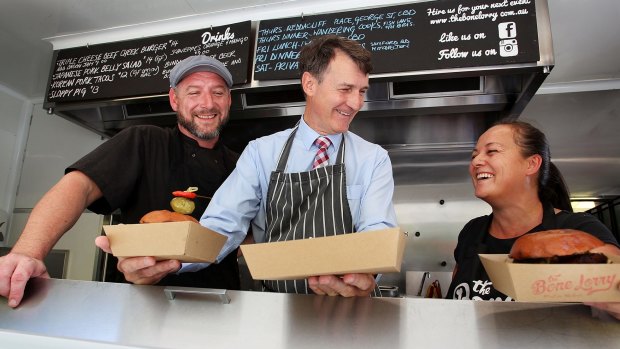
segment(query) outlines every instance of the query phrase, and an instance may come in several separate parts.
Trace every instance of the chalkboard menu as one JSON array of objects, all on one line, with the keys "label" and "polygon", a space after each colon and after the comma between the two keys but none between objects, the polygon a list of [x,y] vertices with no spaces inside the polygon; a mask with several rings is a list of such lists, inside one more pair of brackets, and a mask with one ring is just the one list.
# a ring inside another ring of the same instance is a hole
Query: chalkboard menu
[{"label": "chalkboard menu", "polygon": [[373,74],[478,66],[531,62],[539,61],[538,40],[534,0],[481,0],[466,0],[462,1],[432,1],[371,9],[280,19],[260,21],[257,36],[255,56],[254,80],[290,79],[299,77],[297,60],[300,48],[316,36],[334,34],[356,40],[372,53]]},{"label": "chalkboard menu", "polygon": [[169,89],[169,73],[176,63],[189,56],[201,54],[214,57],[226,65],[232,74],[234,84],[247,82],[248,78],[250,46],[251,22],[247,21],[234,24],[162,36],[61,50],[56,52],[51,71],[46,96],[46,102],[63,102],[138,96],[167,93]]}]

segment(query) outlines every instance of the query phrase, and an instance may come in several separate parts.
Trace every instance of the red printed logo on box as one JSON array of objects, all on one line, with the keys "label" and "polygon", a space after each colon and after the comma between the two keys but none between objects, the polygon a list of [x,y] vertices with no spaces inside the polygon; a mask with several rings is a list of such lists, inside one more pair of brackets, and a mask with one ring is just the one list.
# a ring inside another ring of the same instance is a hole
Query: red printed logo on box
[{"label": "red printed logo on box", "polygon": [[550,275],[545,279],[535,280],[532,284],[532,294],[537,295],[544,295],[556,293],[564,291],[580,291],[588,295],[598,292],[609,290],[614,284],[616,278],[615,274],[590,277],[580,274],[578,281],[561,277],[563,274],[553,274],[555,275]]}]

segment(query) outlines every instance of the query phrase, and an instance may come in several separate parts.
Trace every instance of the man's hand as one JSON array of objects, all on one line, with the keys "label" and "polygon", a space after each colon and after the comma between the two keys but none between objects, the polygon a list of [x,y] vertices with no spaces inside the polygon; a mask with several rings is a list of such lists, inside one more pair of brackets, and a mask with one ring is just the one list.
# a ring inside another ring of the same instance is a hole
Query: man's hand
[{"label": "man's hand", "polygon": [[8,298],[8,305],[13,308],[17,307],[22,300],[27,281],[31,278],[36,277],[41,277],[50,278],[43,261],[18,253],[11,253],[0,258],[0,296]]},{"label": "man's hand", "polygon": [[318,295],[342,296],[346,297],[361,296],[370,296],[376,285],[374,277],[372,274],[346,274],[342,277],[338,277],[333,275],[315,276],[308,278],[308,284],[314,293]]},{"label": "man's hand", "polygon": [[[145,285],[150,284],[155,284],[169,274],[178,271],[181,267],[180,261],[174,260],[156,261],[154,257],[132,257],[128,258],[118,258],[117,269],[124,274],[126,280],[135,284]],[[108,237],[100,236],[95,239],[95,244],[105,252],[111,253]]]}]

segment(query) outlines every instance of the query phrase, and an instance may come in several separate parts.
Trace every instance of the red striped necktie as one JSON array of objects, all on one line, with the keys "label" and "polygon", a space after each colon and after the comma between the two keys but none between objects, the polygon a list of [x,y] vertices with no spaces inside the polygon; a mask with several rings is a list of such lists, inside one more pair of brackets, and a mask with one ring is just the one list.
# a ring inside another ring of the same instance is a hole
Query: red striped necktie
[{"label": "red striped necktie", "polygon": [[315,155],[315,159],[313,163],[313,169],[323,167],[328,165],[328,161],[329,157],[327,153],[327,149],[332,144],[328,137],[322,136],[318,136],[314,143],[320,148]]}]

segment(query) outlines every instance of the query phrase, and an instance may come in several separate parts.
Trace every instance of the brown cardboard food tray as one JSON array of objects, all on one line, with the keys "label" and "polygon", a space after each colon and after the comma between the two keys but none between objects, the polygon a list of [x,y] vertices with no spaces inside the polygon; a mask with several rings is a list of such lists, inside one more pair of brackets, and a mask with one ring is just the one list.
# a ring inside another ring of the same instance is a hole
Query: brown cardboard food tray
[{"label": "brown cardboard food tray", "polygon": [[379,230],[325,237],[289,241],[241,245],[241,249],[253,279],[258,280],[281,280],[300,279],[320,275],[340,275],[350,273],[387,273],[400,271],[405,244],[405,235],[398,227]]},{"label": "brown cardboard food tray", "polygon": [[186,221],[188,222],[175,222],[140,224],[130,224],[108,225],[103,227],[106,234],[109,239],[113,255],[119,257],[154,256],[157,260],[176,259],[185,262],[214,262],[216,258],[227,239],[225,236],[204,227],[197,223]]},{"label": "brown cardboard food tray", "polygon": [[480,254],[479,256],[493,284],[494,288],[518,301],[537,302],[572,302],[601,301],[620,302],[620,293],[618,286],[620,279],[620,256],[608,256],[611,262],[607,264],[533,264],[513,263],[507,254]]}]

